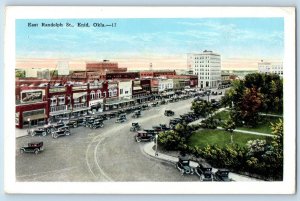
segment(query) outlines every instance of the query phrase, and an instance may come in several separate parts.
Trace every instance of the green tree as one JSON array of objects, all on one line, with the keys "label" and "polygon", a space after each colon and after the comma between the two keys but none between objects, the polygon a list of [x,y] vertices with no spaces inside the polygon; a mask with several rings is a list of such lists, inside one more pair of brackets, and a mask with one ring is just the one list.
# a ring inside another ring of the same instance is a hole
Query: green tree
[{"label": "green tree", "polygon": [[233,145],[233,131],[235,130],[236,126],[234,121],[230,118],[228,119],[224,122],[223,128],[230,133],[231,138],[231,142]]},{"label": "green tree", "polygon": [[25,71],[21,70],[16,70],[15,73],[15,77],[18,78],[24,78],[25,76]]},{"label": "green tree", "polygon": [[213,108],[210,102],[209,102],[205,100],[201,100],[199,101],[193,101],[192,104],[191,110],[193,110],[193,111],[197,116],[201,116],[206,117],[213,112],[214,109]]},{"label": "green tree", "polygon": [[185,143],[185,138],[180,136],[179,133],[173,130],[168,131],[162,132],[159,134],[158,141],[159,146],[160,146],[167,150],[178,150],[183,147],[184,147]]}]

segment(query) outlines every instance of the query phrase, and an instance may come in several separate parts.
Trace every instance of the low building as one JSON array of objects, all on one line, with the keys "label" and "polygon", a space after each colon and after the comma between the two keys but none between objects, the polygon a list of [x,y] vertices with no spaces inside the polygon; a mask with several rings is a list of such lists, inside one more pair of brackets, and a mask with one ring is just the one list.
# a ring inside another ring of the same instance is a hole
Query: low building
[{"label": "low building", "polygon": [[258,71],[259,73],[274,74],[281,76],[283,76],[283,63],[281,62],[264,62],[262,59],[261,62],[258,63]]}]

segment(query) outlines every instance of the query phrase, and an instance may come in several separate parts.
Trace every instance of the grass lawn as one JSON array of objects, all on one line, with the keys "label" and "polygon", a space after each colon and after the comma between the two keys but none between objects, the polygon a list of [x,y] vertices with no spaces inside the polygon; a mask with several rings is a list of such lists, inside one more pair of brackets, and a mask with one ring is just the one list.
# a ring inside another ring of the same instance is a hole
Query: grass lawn
[{"label": "grass lawn", "polygon": [[[262,116],[262,121],[258,126],[254,128],[246,127],[237,127],[236,129],[242,130],[246,130],[251,131],[265,133],[272,134],[272,131],[270,127],[272,122],[273,123],[278,122],[279,117]],[[222,119],[220,120],[224,121],[229,118],[229,111],[223,111],[214,115],[214,118],[218,119]],[[218,125],[221,126],[223,125]]]},{"label": "grass lawn", "polygon": [[[189,140],[189,145],[193,146],[197,146],[200,148],[202,148],[209,144],[209,145],[213,145],[216,144],[220,147],[224,147],[228,144],[230,144],[230,133],[222,130],[215,130],[205,129],[197,132],[192,135]],[[233,141],[241,146],[245,146],[248,141],[251,140],[260,139],[271,140],[271,138],[266,136],[253,135],[235,132],[233,134]]]}]

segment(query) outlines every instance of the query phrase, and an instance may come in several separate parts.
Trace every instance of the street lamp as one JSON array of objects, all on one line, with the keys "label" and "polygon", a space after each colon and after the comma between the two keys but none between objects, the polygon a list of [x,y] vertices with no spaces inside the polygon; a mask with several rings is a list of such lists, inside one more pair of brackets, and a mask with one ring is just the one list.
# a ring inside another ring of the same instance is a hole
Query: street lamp
[{"label": "street lamp", "polygon": [[157,152],[158,146],[158,134],[155,135],[156,141],[156,145],[155,156],[158,156],[158,150]]}]

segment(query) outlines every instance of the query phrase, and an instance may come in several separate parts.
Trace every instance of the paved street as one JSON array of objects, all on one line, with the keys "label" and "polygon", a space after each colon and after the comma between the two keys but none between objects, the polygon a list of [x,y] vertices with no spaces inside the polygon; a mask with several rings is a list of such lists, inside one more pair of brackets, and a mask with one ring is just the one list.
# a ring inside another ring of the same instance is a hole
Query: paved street
[{"label": "paved street", "polygon": [[[195,176],[181,176],[178,170],[176,170],[173,164],[154,159],[146,155],[142,150],[142,142],[141,144],[134,141],[134,133],[129,131],[132,122],[137,121],[145,128],[160,123],[168,123],[170,117],[165,117],[163,113],[165,109],[173,109],[177,116],[189,110],[192,99],[190,99],[143,111],[143,117],[137,119],[133,119],[129,116],[129,121],[121,124],[114,123],[115,119],[105,121],[104,128],[95,130],[82,127],[71,129],[72,136],[64,136],[54,140],[50,135],[45,137],[39,136],[32,137],[28,136],[17,138],[16,163],[16,175],[18,181],[194,181],[199,179]],[[37,155],[33,154],[20,154],[19,148],[32,141],[43,141],[45,150],[41,153]]]},{"label": "paved street", "polygon": [[[142,117],[137,119],[132,119],[130,114],[127,122],[119,124],[115,123],[115,119],[108,120],[104,122],[104,128],[95,130],[82,127],[71,129],[71,135],[53,139],[51,135],[45,137],[39,136],[34,137],[28,136],[17,138],[16,143],[16,176],[18,181],[121,181],[199,181],[198,177],[194,175],[182,176],[172,163],[156,159],[145,154],[143,150],[144,143],[137,143],[134,139],[134,132],[129,131],[132,122],[138,122],[144,128],[149,128],[160,123],[164,123],[168,124],[170,118],[163,115],[165,109],[172,109],[175,113],[175,117],[190,110],[191,102],[194,99],[189,99],[149,109],[151,110],[142,111]],[[43,141],[45,150],[41,153],[37,155],[33,154],[20,154],[19,149],[21,146],[25,146],[32,141]]]}]

